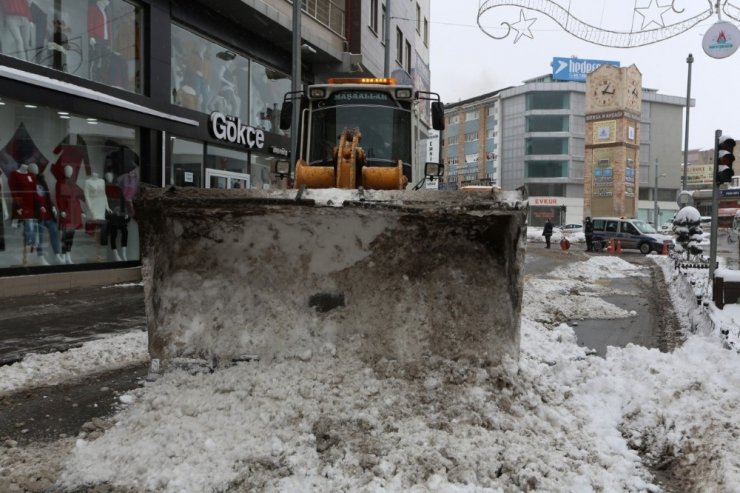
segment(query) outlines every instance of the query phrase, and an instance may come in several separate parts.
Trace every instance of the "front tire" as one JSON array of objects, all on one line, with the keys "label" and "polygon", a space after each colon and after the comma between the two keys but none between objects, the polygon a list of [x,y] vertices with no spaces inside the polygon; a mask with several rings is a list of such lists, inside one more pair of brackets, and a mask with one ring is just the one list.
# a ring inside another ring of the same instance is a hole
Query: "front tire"
[{"label": "front tire", "polygon": [[641,245],[640,243],[639,249],[641,253],[646,255],[650,253],[651,249],[651,247],[649,243],[642,243]]}]

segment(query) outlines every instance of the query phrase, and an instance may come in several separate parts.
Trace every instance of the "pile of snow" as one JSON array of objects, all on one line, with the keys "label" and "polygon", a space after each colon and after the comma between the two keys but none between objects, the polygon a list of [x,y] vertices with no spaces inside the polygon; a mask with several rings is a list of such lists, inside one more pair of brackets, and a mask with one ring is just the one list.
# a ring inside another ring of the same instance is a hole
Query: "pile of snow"
[{"label": "pile of snow", "polygon": [[0,396],[24,389],[49,385],[54,385],[86,376],[92,373],[127,367],[137,363],[145,363],[148,359],[146,331],[137,330],[132,332],[124,333],[85,343],[82,347],[71,349],[65,352],[58,352],[46,354],[27,354],[22,361],[12,365],[0,366]]},{"label": "pile of snow", "polygon": [[433,359],[405,366],[386,359],[368,365],[352,357],[360,340],[339,342],[336,351],[313,355],[310,360],[290,359],[243,363],[211,373],[192,368],[169,372],[155,384],[125,396],[130,405],[115,417],[116,425],[95,441],[80,439],[64,467],[63,484],[71,488],[103,483],[141,491],[269,490],[274,491],[437,491],[478,492],[508,490],[579,491],[659,491],[645,463],[679,469],[679,490],[719,491],[740,483],[738,403],[740,399],[740,358],[713,339],[691,334],[683,347],[669,354],[641,347],[610,348],[605,358],[587,356],[569,325],[535,322],[539,312],[532,307],[544,298],[564,311],[575,311],[574,288],[582,302],[600,289],[588,293],[586,281],[568,282],[575,272],[597,285],[596,273],[634,275],[633,267],[612,261],[607,267],[594,257],[585,264],[551,272],[547,280],[527,279],[518,373],[467,362]]}]

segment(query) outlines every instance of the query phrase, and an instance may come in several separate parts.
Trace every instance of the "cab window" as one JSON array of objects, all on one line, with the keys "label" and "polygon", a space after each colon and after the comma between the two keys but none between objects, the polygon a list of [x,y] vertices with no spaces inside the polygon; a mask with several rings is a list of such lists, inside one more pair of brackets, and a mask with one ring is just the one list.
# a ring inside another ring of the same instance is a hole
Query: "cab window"
[{"label": "cab window", "polygon": [[605,230],[608,232],[617,232],[619,223],[618,221],[606,221],[606,226]]},{"label": "cab window", "polygon": [[593,227],[594,231],[604,231],[605,221],[600,219],[597,219],[593,221]]},{"label": "cab window", "polygon": [[621,224],[622,232],[625,233],[634,235],[638,235],[640,234],[636,227],[632,224],[628,222],[622,222]]}]

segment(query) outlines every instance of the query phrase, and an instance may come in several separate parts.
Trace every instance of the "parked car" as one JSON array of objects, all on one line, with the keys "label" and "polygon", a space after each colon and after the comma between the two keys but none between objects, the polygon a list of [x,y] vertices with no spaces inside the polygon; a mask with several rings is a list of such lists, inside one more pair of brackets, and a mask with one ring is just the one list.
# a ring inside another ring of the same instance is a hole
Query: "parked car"
[{"label": "parked car", "polygon": [[582,224],[578,224],[572,223],[573,224],[568,224],[556,227],[561,230],[562,233],[569,233],[580,232],[584,229],[583,228]]},{"label": "parked car", "polygon": [[649,223],[636,219],[612,217],[597,217],[592,219],[594,227],[593,240],[594,249],[598,251],[607,247],[609,240],[619,241],[622,249],[636,249],[645,254],[654,251],[660,253],[666,243],[669,249],[673,249],[674,245],[672,236],[660,234]]},{"label": "parked car", "polygon": [[673,225],[672,221],[670,221],[662,224],[659,229],[659,232],[665,234],[671,234],[673,231]]}]

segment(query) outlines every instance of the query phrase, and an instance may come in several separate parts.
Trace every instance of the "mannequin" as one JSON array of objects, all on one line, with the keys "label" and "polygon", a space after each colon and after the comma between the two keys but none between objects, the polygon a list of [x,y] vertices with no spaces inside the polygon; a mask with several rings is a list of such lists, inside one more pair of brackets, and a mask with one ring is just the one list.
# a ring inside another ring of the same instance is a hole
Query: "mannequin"
[{"label": "mannequin", "polygon": [[64,257],[65,263],[69,264],[73,263],[70,254],[74,239],[75,231],[82,226],[80,196],[79,190],[76,184],[72,179],[74,171],[71,165],[65,165],[62,179],[58,180],[56,184],[56,198],[60,213],[59,223],[61,230],[61,252]]},{"label": "mannequin", "polygon": [[87,26],[89,38],[89,46],[90,48],[88,56],[90,63],[92,79],[98,81],[104,81],[107,73],[111,51],[112,27],[111,20],[107,11],[109,0],[98,0],[89,5],[87,16]]},{"label": "mannequin", "polygon": [[[99,177],[97,173],[93,171],[92,175],[85,180],[84,189],[84,195],[87,211],[87,215],[85,223],[85,229],[87,233],[94,234],[96,241],[96,245],[100,246],[104,245],[103,240],[105,237],[105,219],[108,208],[105,192],[105,181]],[[99,249],[98,251],[98,261],[102,260]]]},{"label": "mannequin", "polygon": [[22,265],[27,265],[27,256],[29,247],[32,248],[36,245],[36,231],[37,229],[35,216],[37,208],[40,206],[37,197],[36,189],[37,185],[35,175],[29,172],[29,166],[26,164],[21,164],[18,170],[12,172],[9,178],[8,183],[13,201],[12,212],[12,218],[20,222],[23,228],[23,242]]},{"label": "mannequin", "polygon": [[49,265],[44,256],[43,245],[43,238],[44,228],[48,232],[51,248],[60,263],[64,263],[63,258],[60,253],[59,236],[56,220],[57,211],[52,202],[48,185],[44,176],[39,171],[38,165],[32,162],[29,166],[29,171],[36,176],[37,186],[36,192],[38,205],[36,210],[37,228],[36,236],[38,240],[36,253],[40,263],[44,265]]},{"label": "mannequin", "polygon": [[32,45],[32,40],[35,34],[34,26],[31,20],[32,16],[30,6],[28,0],[0,0],[0,9],[3,11],[5,19],[5,29],[8,35],[6,39],[10,40],[9,46],[3,50],[4,54],[25,60],[28,59],[27,51]]},{"label": "mannequin", "polygon": [[[127,260],[127,248],[128,232],[127,225],[130,219],[126,212],[126,205],[122,190],[114,181],[114,174],[108,171],[105,175],[106,184],[105,191],[108,203],[108,209],[106,213],[106,218],[107,230],[113,255],[116,261]],[[121,233],[121,243],[120,256],[116,244],[118,231]]]},{"label": "mannequin", "polygon": [[241,98],[238,96],[239,92],[233,59],[225,60],[219,71],[219,80],[221,84],[220,88],[218,92],[211,101],[209,109],[213,111],[217,110],[227,115],[240,116],[241,104]]}]

